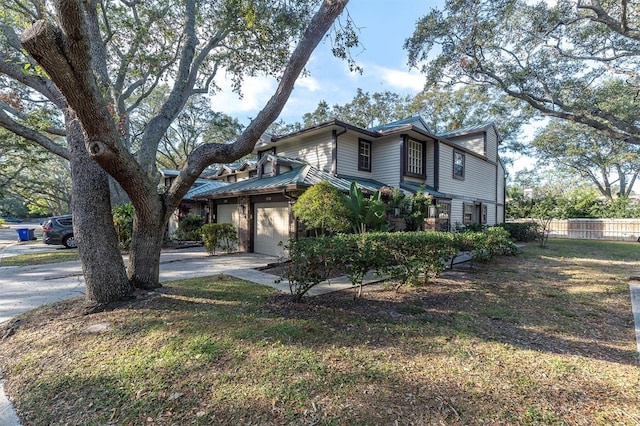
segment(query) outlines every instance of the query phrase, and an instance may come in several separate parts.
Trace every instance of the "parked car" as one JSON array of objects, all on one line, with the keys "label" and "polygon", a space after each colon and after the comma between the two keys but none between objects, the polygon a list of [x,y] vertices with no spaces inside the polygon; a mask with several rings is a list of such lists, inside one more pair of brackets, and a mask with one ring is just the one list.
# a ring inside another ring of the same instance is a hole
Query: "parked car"
[{"label": "parked car", "polygon": [[76,248],[77,246],[73,232],[72,215],[65,215],[61,216],[49,217],[43,224],[42,226],[44,233],[43,238],[44,244],[55,245],[63,245],[68,248]]},{"label": "parked car", "polygon": [[22,221],[22,219],[15,217],[0,217],[1,220],[7,223],[21,223]]}]

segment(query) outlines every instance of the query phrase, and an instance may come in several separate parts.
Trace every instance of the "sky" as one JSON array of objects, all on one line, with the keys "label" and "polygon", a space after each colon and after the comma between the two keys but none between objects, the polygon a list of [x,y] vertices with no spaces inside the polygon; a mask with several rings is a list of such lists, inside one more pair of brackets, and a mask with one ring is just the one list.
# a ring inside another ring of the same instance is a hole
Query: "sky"
[{"label": "sky", "polygon": [[[358,88],[370,93],[389,91],[403,95],[418,93],[423,87],[425,79],[417,70],[410,70],[407,64],[407,53],[402,47],[405,39],[412,35],[417,20],[428,13],[431,8],[443,5],[443,0],[432,1],[422,0],[350,0],[346,10],[360,31],[358,35],[362,48],[354,49],[351,53],[356,61],[364,70],[362,75],[349,71],[348,62],[332,57],[330,41],[325,39],[315,50],[307,66],[310,75],[298,79],[293,92],[280,117],[287,123],[302,121],[303,114],[314,111],[320,101],[324,100],[330,105],[347,103],[353,99]],[[243,90],[244,96],[241,100],[231,90],[231,83],[221,78],[215,81],[224,89],[212,99],[213,109],[224,112],[239,119],[244,125],[257,113],[275,91],[276,83],[274,79],[255,77],[246,80]]]}]

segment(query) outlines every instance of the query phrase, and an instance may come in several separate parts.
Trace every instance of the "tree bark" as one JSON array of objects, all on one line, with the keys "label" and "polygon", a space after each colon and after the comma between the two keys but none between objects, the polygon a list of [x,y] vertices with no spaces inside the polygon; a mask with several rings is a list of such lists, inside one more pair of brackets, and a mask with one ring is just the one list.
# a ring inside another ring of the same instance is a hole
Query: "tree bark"
[{"label": "tree bark", "polygon": [[67,110],[65,117],[67,125],[67,141],[70,158],[72,181],[72,206],[74,230],[86,284],[86,295],[88,302],[100,305],[130,297],[132,288],[128,281],[122,257],[118,247],[118,239],[113,224],[111,209],[108,175],[92,160],[86,151],[83,131],[79,122],[72,112]]}]

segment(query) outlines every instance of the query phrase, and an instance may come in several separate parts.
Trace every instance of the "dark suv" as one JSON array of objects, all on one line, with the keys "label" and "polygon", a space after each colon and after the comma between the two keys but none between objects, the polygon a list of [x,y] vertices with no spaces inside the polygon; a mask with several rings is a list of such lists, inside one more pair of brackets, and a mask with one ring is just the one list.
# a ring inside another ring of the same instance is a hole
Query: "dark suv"
[{"label": "dark suv", "polygon": [[45,244],[54,245],[63,245],[68,248],[75,248],[77,247],[73,232],[72,219],[72,215],[65,215],[63,216],[50,217],[43,223],[42,227],[44,232],[43,239]]}]

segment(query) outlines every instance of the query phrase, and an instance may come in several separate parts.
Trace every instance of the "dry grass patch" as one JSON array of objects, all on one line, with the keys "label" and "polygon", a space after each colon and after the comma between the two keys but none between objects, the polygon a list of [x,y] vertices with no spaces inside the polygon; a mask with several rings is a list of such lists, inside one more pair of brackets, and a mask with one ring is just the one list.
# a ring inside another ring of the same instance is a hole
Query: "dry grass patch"
[{"label": "dry grass patch", "polygon": [[63,424],[149,424],[172,425],[195,424],[461,424],[487,424],[634,425],[640,422],[640,375],[626,278],[637,273],[640,244],[595,243],[552,241],[548,250],[528,246],[520,257],[498,259],[490,265],[464,265],[446,273],[426,287],[387,291],[383,285],[367,287],[364,299],[354,300],[352,292],[335,292],[296,304],[267,288],[224,277],[180,281],[167,284],[162,293],[150,293],[115,311],[82,316],[82,300],[68,301],[23,315],[15,334],[0,343],[0,364],[7,380],[6,387],[26,425]]}]

